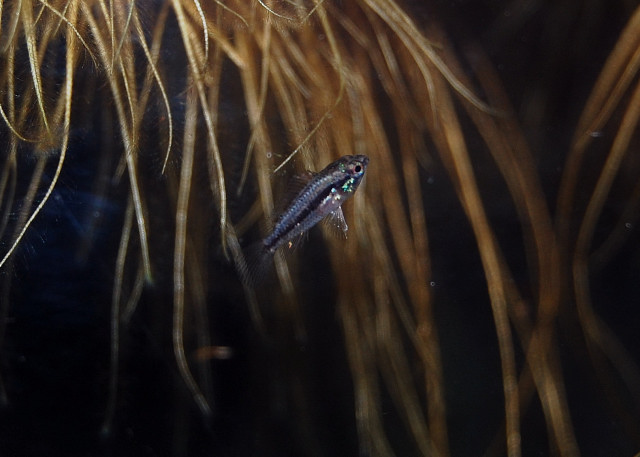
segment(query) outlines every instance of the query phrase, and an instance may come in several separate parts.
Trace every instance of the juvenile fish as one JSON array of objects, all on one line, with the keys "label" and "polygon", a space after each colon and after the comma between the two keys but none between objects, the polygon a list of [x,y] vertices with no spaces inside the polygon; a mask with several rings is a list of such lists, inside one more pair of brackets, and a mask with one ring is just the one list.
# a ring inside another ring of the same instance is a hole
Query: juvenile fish
[{"label": "juvenile fish", "polygon": [[271,233],[261,241],[251,254],[254,258],[255,267],[252,276],[260,276],[266,263],[281,245],[288,244],[328,216],[345,234],[348,228],[341,208],[342,204],[354,194],[364,176],[369,159],[366,155],[346,155],[337,160],[318,173],[309,173],[306,185],[299,191],[285,210],[279,217]]}]

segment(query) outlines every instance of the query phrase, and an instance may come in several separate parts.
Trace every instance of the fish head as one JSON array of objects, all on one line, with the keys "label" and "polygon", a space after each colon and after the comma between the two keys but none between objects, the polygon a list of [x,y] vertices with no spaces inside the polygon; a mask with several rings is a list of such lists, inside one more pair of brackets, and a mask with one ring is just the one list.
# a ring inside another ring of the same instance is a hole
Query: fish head
[{"label": "fish head", "polygon": [[335,165],[336,172],[341,175],[340,184],[337,189],[341,194],[346,195],[352,194],[356,190],[365,174],[366,168],[369,162],[369,158],[365,155],[346,155],[341,158],[332,165]]}]

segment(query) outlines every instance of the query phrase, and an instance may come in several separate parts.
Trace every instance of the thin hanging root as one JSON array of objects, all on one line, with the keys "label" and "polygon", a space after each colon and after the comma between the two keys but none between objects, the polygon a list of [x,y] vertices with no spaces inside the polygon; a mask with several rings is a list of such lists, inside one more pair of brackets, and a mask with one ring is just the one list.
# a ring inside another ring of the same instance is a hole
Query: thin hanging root
[{"label": "thin hanging root", "polygon": [[[11,246],[0,262],[0,269],[5,264],[7,260],[13,253],[24,236],[27,230],[47,202],[57,183],[63,166],[65,161],[68,145],[71,113],[71,106],[75,64],[76,56],[76,49],[75,45],[76,35],[69,29],[66,37],[68,45],[66,56],[66,75],[63,90],[63,95],[65,102],[62,141],[57,166],[50,184],[41,200],[35,208],[13,242]],[[75,3],[70,13],[71,17],[75,17],[76,12]],[[30,61],[33,66],[32,56],[30,52]],[[35,48],[35,42],[28,46]],[[46,122],[46,117],[43,112],[43,121]],[[36,87],[36,92],[41,94]],[[39,86],[38,81],[34,85]],[[27,6],[25,10],[30,10]]]},{"label": "thin hanging root", "polygon": [[[430,305],[430,299],[425,278],[429,277],[423,266],[425,262],[421,257],[428,258],[427,242],[420,234],[426,235],[426,228],[418,221],[423,213],[414,155],[410,153],[401,154],[405,170],[411,170],[411,177],[405,177],[407,186],[411,182],[418,188],[405,190],[414,207],[408,214],[403,206],[396,203],[405,199],[396,172],[397,155],[392,152],[384,135],[383,121],[377,114],[370,81],[359,75],[352,75],[348,91],[353,120],[354,130],[360,129],[356,137],[366,138],[375,145],[373,149],[377,151],[377,165],[387,171],[380,176],[380,186],[386,190],[382,193],[382,204],[388,221],[390,234],[402,274],[410,286],[408,290],[414,309],[410,308],[402,297],[401,287],[394,271],[393,263],[387,251],[381,249],[376,252],[376,258],[384,259],[385,271],[381,276],[390,282],[389,286],[402,327],[412,341],[424,367],[428,399],[429,423],[432,429],[428,439],[420,431],[427,428],[427,424],[420,414],[412,408],[407,408],[407,420],[421,448],[430,454],[434,454],[433,448],[446,455],[447,437],[442,380],[442,369],[438,355],[438,343],[434,331],[424,331],[435,326],[427,309]],[[395,389],[415,397],[419,394],[408,391],[416,388],[410,388],[403,370],[397,369],[390,378],[404,385]],[[378,226],[372,221],[366,224],[376,241],[372,242],[377,246],[384,246],[385,242],[380,229],[373,231]],[[413,223],[421,226],[417,234],[421,246],[412,243],[413,239],[407,218],[411,215]],[[390,360],[405,357],[399,352],[389,356]],[[400,151],[413,151],[410,147],[401,147]],[[407,401],[405,395],[398,395],[402,401]],[[391,327],[396,334],[401,331],[395,327]],[[356,98],[353,92],[357,92],[361,97]],[[404,137],[400,145],[409,139]],[[381,361],[381,366],[389,362]]]},{"label": "thin hanging root", "polygon": [[[111,76],[108,80],[112,91],[114,104],[117,112],[122,136],[125,147],[125,158],[131,189],[130,189],[134,204],[142,258],[147,282],[152,284],[153,280],[147,235],[147,229],[138,180],[135,154],[138,138],[135,121],[131,120],[132,130],[128,125],[126,111],[122,99],[120,88],[117,79]],[[113,69],[110,64],[109,55],[107,44],[103,37],[99,26],[92,14],[91,9],[83,3],[83,15],[92,30],[102,61],[109,74],[113,74]],[[132,93],[129,89],[130,84],[127,79],[127,75],[123,73],[123,80],[131,115],[136,116],[133,108]],[[124,71],[122,63],[119,68]]]},{"label": "thin hanging root", "polygon": [[130,238],[134,212],[131,197],[129,197],[125,214],[116,263],[115,277],[113,286],[112,297],[110,323],[110,356],[108,397],[107,406],[103,423],[101,429],[101,435],[106,436],[110,433],[116,408],[118,385],[120,341],[122,287],[123,283],[125,265]]},{"label": "thin hanging root", "polygon": [[[120,59],[120,54],[125,43],[130,36],[129,34],[129,30],[132,18],[134,14],[135,6],[135,2],[131,2],[128,9],[127,18],[122,31],[122,35],[119,43],[113,54],[111,63],[111,67],[115,69],[116,61]],[[115,38],[115,28],[112,33],[113,40]],[[144,40],[144,35],[141,35],[143,42]]]},{"label": "thin hanging root", "polygon": [[203,9],[202,11],[202,6],[199,0],[192,0],[196,8],[202,22],[203,30],[203,42],[204,52],[203,67],[200,71],[205,74],[207,62],[209,61],[209,39],[207,29],[207,25],[205,15]]},{"label": "thin hanging root", "polygon": [[[530,237],[535,243],[535,262],[530,261],[530,271],[537,271],[539,292],[537,320],[533,325],[513,310],[511,316],[519,330],[522,347],[528,347],[527,360],[545,415],[562,456],[575,456],[580,453],[572,427],[562,374],[557,361],[558,356],[554,347],[553,321],[558,312],[559,300],[559,275],[558,250],[552,228],[551,218],[546,207],[527,145],[519,133],[512,116],[505,119],[484,116],[476,110],[468,109],[469,114],[479,128],[512,194],[524,228],[531,231]],[[510,105],[497,83],[498,79],[480,52],[474,52],[477,75],[485,91],[496,106],[506,107]],[[509,303],[524,303],[523,299],[515,287],[508,287]],[[511,276],[505,280],[507,285],[516,283]],[[506,139],[500,133],[500,129],[511,133]],[[507,122],[507,129],[497,123]],[[523,377],[530,377],[525,370]]]},{"label": "thin hanging root", "polygon": [[282,15],[278,13],[272,9],[262,0],[258,0],[261,6],[271,14],[280,18],[291,21],[292,21],[296,20],[287,16]]},{"label": "thin hanging root", "polygon": [[578,234],[576,245],[576,253],[574,258],[577,263],[586,263],[597,221],[601,213],[614,180],[619,171],[624,157],[627,152],[631,140],[636,131],[640,118],[640,84],[638,84],[632,96],[611,149],[590,200]]},{"label": "thin hanging root", "polygon": [[[411,340],[423,364],[424,370],[428,370],[432,367],[427,363],[430,359],[428,352],[429,348],[424,346],[418,334],[411,311],[404,299],[399,275],[395,270],[394,263],[390,255],[390,250],[384,235],[381,221],[373,215],[365,215],[364,217],[371,246],[375,246],[372,256],[374,260],[373,264],[379,269],[373,276],[385,279],[376,281],[374,295],[377,301],[376,308],[377,322],[375,326],[376,337],[379,341],[381,356],[377,362],[386,379],[386,383],[396,399],[399,411],[405,418],[413,434],[414,438],[426,455],[437,455],[431,439],[430,434],[426,433],[428,426],[422,414],[413,406],[405,408],[399,406],[409,403],[416,405],[421,403],[414,399],[418,396],[417,390],[410,381],[406,370],[398,363],[393,369],[386,366],[390,364],[390,359],[401,359],[406,357],[394,341],[403,338],[398,336],[401,332],[398,325],[388,325],[392,321],[399,320],[402,328],[406,334]],[[444,446],[436,448],[446,454],[446,443],[438,443]],[[394,313],[389,305],[387,296],[391,298]],[[413,400],[407,399],[413,396]]]},{"label": "thin hanging root", "polygon": [[300,25],[305,23],[316,11],[324,2],[324,0],[314,0],[314,7],[309,10],[305,16],[301,18],[297,18],[284,15],[277,12],[270,7],[262,0],[258,0],[258,3],[267,11],[272,15],[290,22],[296,23],[296,25]]},{"label": "thin hanging root", "polygon": [[179,190],[176,211],[176,224],[174,258],[174,301],[173,324],[173,344],[175,357],[182,377],[201,411],[206,417],[210,417],[212,412],[209,404],[198,386],[191,373],[185,356],[183,335],[184,327],[185,288],[186,284],[185,271],[185,257],[187,233],[188,208],[192,177],[195,148],[197,113],[198,108],[196,95],[192,90],[187,93],[184,136]]},{"label": "thin hanging root", "polygon": [[[256,133],[252,135],[261,151],[265,153],[272,149],[272,144],[263,119],[260,114],[260,105],[257,94],[258,90],[256,80],[256,72],[253,67],[249,66],[241,69],[241,75],[243,86],[243,90],[249,121],[253,129]],[[264,154],[254,155],[256,164],[259,194],[264,214],[270,215],[274,206],[270,180],[268,174],[269,164]],[[244,59],[249,60],[251,53],[251,47],[245,34],[241,34],[237,36],[238,49]]]},{"label": "thin hanging root", "polygon": [[[222,50],[227,57],[239,68],[243,68],[247,63],[242,60],[237,53],[233,44],[221,28],[220,21],[216,22],[205,16],[206,24],[206,30],[208,38],[216,44],[216,52]],[[202,62],[205,62],[199,67],[199,71],[204,77],[206,71],[216,71],[214,62],[205,60],[205,53],[202,51]],[[250,26],[245,19],[236,12],[220,5],[224,10],[228,11],[242,21],[244,26],[248,28]],[[200,16],[198,12],[193,13],[193,8],[188,8],[190,3],[184,6],[189,14],[196,17],[196,19],[201,20]]]},{"label": "thin hanging root", "polygon": [[193,79],[195,83],[207,129],[209,141],[208,149],[213,160],[217,181],[217,188],[219,200],[218,207],[220,215],[221,244],[226,254],[226,236],[224,235],[227,224],[227,197],[224,173],[213,120],[212,115],[208,108],[207,98],[202,76],[200,70],[197,59],[197,52],[191,39],[191,28],[184,13],[180,0],[172,0],[172,4],[177,18],[190,67],[194,75]]},{"label": "thin hanging root", "polygon": [[[20,12],[22,7],[22,2],[27,0],[18,0],[17,4],[14,5],[14,10],[12,14],[9,14],[10,17],[7,29],[3,32],[2,27],[2,21],[0,21],[0,37],[4,37],[5,41],[0,44],[0,54],[4,55],[12,44],[15,44],[14,41],[20,20],[21,16]],[[4,8],[3,0],[0,0],[0,13],[1,13]],[[0,19],[5,16],[0,15]]]},{"label": "thin hanging root", "polygon": [[[448,152],[460,190],[460,197],[475,234],[486,278],[498,339],[502,370],[506,420],[507,450],[509,457],[517,457],[521,456],[520,431],[520,416],[518,396],[517,374],[513,344],[508,316],[503,274],[498,255],[498,248],[481,200],[467,150],[449,97],[441,96],[439,112],[444,137],[448,147]],[[442,95],[447,94],[441,89]]]},{"label": "thin hanging root", "polygon": [[[38,55],[36,48],[35,26],[33,20],[30,2],[24,1],[22,4],[21,15],[27,48],[32,79],[40,112],[47,136],[51,138],[51,131],[48,122],[43,100],[42,85]],[[66,54],[69,54],[69,49]]]},{"label": "thin hanging root", "polygon": [[263,120],[264,111],[268,87],[268,78],[271,67],[271,48],[272,26],[269,19],[265,24],[265,30],[263,38],[263,42],[261,47],[262,53],[262,59],[258,108],[258,116],[251,120],[254,125],[251,130],[251,134],[246,149],[242,172],[238,185],[237,196],[241,195],[243,189],[249,172],[249,167],[251,162],[252,152],[254,148],[259,130],[255,126]]},{"label": "thin hanging root", "polygon": [[276,173],[293,158],[297,155],[300,151],[317,132],[320,128],[342,101],[345,90],[345,77],[343,73],[345,68],[341,56],[334,33],[326,15],[326,11],[322,8],[318,8],[317,13],[319,17],[325,34],[328,40],[332,54],[335,60],[333,64],[339,79],[339,89],[338,94],[333,104],[323,115],[309,133],[297,147],[294,151],[290,153],[284,161],[274,169],[273,173]]},{"label": "thin hanging root", "polygon": [[[416,64],[420,67],[423,55],[440,73],[454,90],[473,105],[485,113],[493,115],[505,115],[500,111],[495,109],[477,97],[464,83],[460,81],[436,52],[433,45],[426,40],[422,34],[416,33],[417,29],[409,17],[395,2],[386,0],[365,0],[367,5],[394,31],[414,58]],[[427,77],[426,81],[429,94],[435,94],[434,88]],[[434,104],[431,109],[436,109]]]},{"label": "thin hanging root", "polygon": [[[623,96],[637,76],[637,70],[640,60],[640,8],[637,8],[618,40],[593,88],[580,117],[565,164],[558,194],[556,213],[562,215],[570,214],[579,185],[580,171],[586,149],[593,140],[591,133],[600,131],[610,119]],[[566,217],[557,217],[557,229],[560,245],[567,245],[571,236],[571,228],[568,221],[572,218]]]},{"label": "thin hanging root", "polygon": [[8,118],[1,104],[0,105],[0,115],[5,122],[7,126],[15,136],[22,141],[32,143],[37,143],[43,140],[41,138],[35,139],[37,138],[27,138],[20,134],[14,126],[13,124]]},{"label": "thin hanging root", "polygon": [[[39,0],[43,5],[47,7],[50,11],[60,18],[74,33],[78,39],[81,43],[83,47],[89,54],[92,60],[97,67],[98,63],[96,58],[91,49],[79,32],[73,23],[68,20],[61,12],[54,8],[54,7],[44,0]],[[65,8],[71,4],[68,2]]]},{"label": "thin hanging root", "polygon": [[[0,202],[4,202],[5,208],[9,208],[14,201],[17,183],[17,163],[16,165],[17,147],[16,140],[12,139],[8,148],[7,158],[2,168],[2,174],[0,180]],[[4,210],[1,218],[0,219],[0,237],[4,236],[11,214],[9,210]],[[0,303],[0,309],[3,307]],[[3,326],[0,323],[0,328]]]},{"label": "thin hanging root", "polygon": [[[237,18],[242,22],[245,27],[249,27],[249,25],[246,19],[239,13],[232,9],[223,2],[224,1],[219,0],[215,0],[215,3],[219,6],[224,10],[228,12]],[[208,24],[205,28],[205,30],[209,30]],[[204,19],[206,20],[206,15]]]},{"label": "thin hanging root", "polygon": [[103,11],[103,13],[109,34],[110,40],[111,59],[110,60],[111,64],[109,68],[113,69],[115,64],[115,54],[117,46],[116,47],[115,27],[116,27],[114,19],[115,19],[114,8],[114,0],[108,0],[108,11],[107,9],[107,5],[104,4],[104,0],[99,0],[99,4]]},{"label": "thin hanging root", "polygon": [[[158,71],[156,64],[157,56],[154,57],[150,51],[146,42],[142,28],[137,14],[134,14],[134,21],[136,30],[140,39],[139,41],[147,59],[149,67],[152,72],[157,84],[167,112],[168,132],[167,147],[161,173],[164,174],[170,156],[173,140],[173,116],[170,107],[168,96],[164,85]],[[158,40],[162,39],[158,36]]]},{"label": "thin hanging root", "polygon": [[443,369],[440,354],[440,348],[437,331],[432,309],[432,298],[426,281],[420,278],[431,278],[428,234],[417,164],[414,156],[406,158],[403,162],[403,172],[408,200],[411,224],[414,269],[416,273],[411,289],[416,317],[416,332],[417,344],[425,349],[425,388],[428,395],[428,405],[429,421],[435,448],[442,451],[448,448],[448,437],[444,393]]},{"label": "thin hanging root", "polygon": [[[589,286],[589,260],[590,250],[597,224],[614,181],[620,170],[623,159],[628,152],[631,140],[636,133],[640,118],[640,84],[637,84],[631,96],[617,133],[590,199],[578,233],[573,261],[573,281],[579,318],[587,339],[587,344],[595,365],[599,365],[596,348],[612,361],[616,369],[623,375],[625,383],[629,378],[635,380],[638,375],[637,365],[623,348],[614,335],[598,317],[592,307]],[[640,397],[637,388],[629,383],[630,390],[636,397]]]}]

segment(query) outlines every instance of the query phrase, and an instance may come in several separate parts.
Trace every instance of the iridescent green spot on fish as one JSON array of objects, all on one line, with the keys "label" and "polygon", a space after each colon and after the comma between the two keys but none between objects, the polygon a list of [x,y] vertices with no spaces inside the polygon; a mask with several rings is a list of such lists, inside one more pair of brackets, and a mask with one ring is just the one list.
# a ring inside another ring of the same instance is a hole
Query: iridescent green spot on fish
[{"label": "iridescent green spot on fish", "polygon": [[354,191],[355,190],[354,183],[355,185],[355,180],[354,178],[350,178],[344,183],[342,187],[342,191],[346,193],[350,193]]}]

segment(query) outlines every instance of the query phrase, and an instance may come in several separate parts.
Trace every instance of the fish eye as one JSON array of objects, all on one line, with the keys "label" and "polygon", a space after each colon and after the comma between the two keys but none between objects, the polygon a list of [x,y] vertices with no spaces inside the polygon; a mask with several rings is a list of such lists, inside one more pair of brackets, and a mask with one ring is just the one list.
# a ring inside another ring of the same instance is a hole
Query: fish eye
[{"label": "fish eye", "polygon": [[358,165],[355,166],[354,170],[356,173],[360,173],[362,170],[362,166],[358,164]]}]

